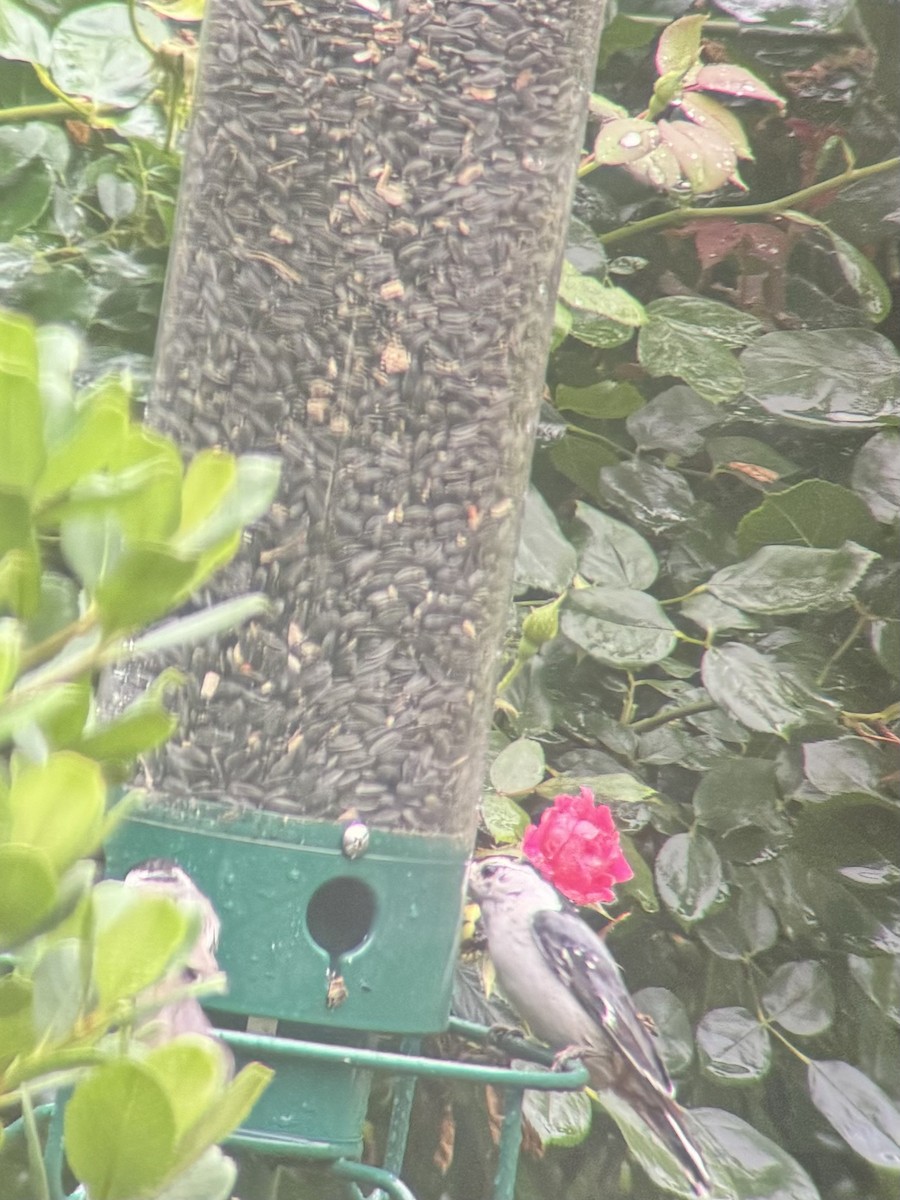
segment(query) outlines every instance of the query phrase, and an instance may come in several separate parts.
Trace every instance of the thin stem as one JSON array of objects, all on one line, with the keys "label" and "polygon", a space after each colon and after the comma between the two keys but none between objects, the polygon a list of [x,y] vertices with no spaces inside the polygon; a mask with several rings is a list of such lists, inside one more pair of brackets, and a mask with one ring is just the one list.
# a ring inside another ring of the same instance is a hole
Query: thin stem
[{"label": "thin stem", "polygon": [[699,713],[716,709],[718,707],[713,701],[696,701],[677,707],[663,710],[651,716],[633,723],[629,727],[631,731],[639,733],[646,732],[681,718]]},{"label": "thin stem", "polygon": [[566,428],[567,432],[597,441],[601,442],[618,455],[624,457],[633,457],[633,453],[612,440],[595,431],[587,429],[572,423],[567,423]]},{"label": "thin stem", "polygon": [[29,1092],[24,1088],[20,1095],[28,1154],[31,1183],[34,1190],[34,1200],[50,1200],[50,1190],[43,1158],[39,1134]]},{"label": "thin stem", "polygon": [[149,41],[141,28],[137,19],[136,4],[136,0],[129,0],[127,7],[130,23],[135,37],[147,52],[155,59],[157,55],[157,47]]},{"label": "thin stem", "polygon": [[79,618],[24,652],[21,657],[21,670],[26,671],[51,660],[71,640],[88,632],[96,626],[98,618],[96,610],[92,609]]},{"label": "thin stem", "polygon": [[824,686],[832,669],[851,648],[857,639],[868,625],[869,618],[862,614],[857,620],[850,632],[826,662],[816,680],[816,686]]},{"label": "thin stem", "polygon": [[874,164],[846,171],[841,174],[799,190],[779,199],[751,205],[730,205],[705,208],[691,207],[672,209],[619,228],[598,236],[599,240],[606,245],[626,239],[635,235],[685,223],[690,220],[723,217],[741,218],[755,216],[774,215],[796,207],[818,196],[900,166],[900,156]]}]

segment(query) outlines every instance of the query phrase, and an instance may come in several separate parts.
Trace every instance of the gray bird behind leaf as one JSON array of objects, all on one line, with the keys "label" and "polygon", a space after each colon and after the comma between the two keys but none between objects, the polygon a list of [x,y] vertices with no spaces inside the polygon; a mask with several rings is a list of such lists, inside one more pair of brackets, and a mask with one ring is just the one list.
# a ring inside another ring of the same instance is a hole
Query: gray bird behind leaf
[{"label": "gray bird behind leaf", "polygon": [[210,901],[181,867],[169,859],[152,859],[142,863],[130,870],[123,881],[126,886],[166,897],[200,917],[200,931],[186,961],[143,994],[140,999],[161,1005],[142,1032],[151,1044],[162,1044],[184,1033],[200,1034],[214,1039],[221,1050],[228,1077],[234,1074],[234,1061],[230,1050],[221,1042],[214,1027],[195,996],[178,994],[192,983],[208,981],[222,974],[216,956],[220,927],[220,921]]},{"label": "gray bird behind leaf", "polygon": [[469,872],[469,892],[480,906],[489,952],[504,992],[535,1035],[559,1053],[572,1051],[586,1064],[595,1090],[624,1100],[679,1162],[696,1196],[707,1196],[711,1182],[704,1160],[687,1127],[689,1118],[674,1098],[674,1089],[645,1020],[640,1016],[603,939],[567,906],[555,889],[524,862],[494,856],[474,863]]}]

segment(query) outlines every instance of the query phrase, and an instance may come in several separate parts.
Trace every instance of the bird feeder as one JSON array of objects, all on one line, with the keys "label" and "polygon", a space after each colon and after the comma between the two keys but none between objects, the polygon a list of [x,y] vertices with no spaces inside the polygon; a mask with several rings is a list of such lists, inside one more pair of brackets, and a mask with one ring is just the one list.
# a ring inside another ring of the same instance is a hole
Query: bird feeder
[{"label": "bird feeder", "polygon": [[277,1065],[276,1079],[240,1137],[245,1145],[334,1158],[359,1154],[374,1034],[417,1035],[446,1029],[466,860],[473,840],[499,652],[508,614],[512,569],[532,450],[566,223],[603,5],[591,0],[211,0],[204,23],[200,68],[147,416],[191,453],[212,446],[282,457],[282,489],[268,519],[253,529],[214,598],[262,590],[274,613],[190,654],[177,734],[148,772],[149,800],[120,832],[109,857],[118,874],[148,856],[174,857],[212,899],[222,919],[220,958],[231,988],[217,1011],[235,1047]]}]

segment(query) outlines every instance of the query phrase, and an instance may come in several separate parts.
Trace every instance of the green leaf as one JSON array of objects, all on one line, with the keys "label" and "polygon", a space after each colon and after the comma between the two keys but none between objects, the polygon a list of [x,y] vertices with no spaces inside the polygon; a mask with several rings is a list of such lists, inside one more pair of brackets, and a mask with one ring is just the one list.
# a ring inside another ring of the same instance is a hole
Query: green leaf
[{"label": "green leaf", "polygon": [[10,618],[1,618],[0,623],[0,695],[5,694],[16,680],[19,670],[22,648],[22,626],[18,621]]},{"label": "green leaf", "polygon": [[661,987],[647,987],[636,992],[633,997],[638,1012],[650,1018],[657,1038],[656,1046],[671,1077],[676,1078],[685,1074],[692,1065],[694,1056],[694,1042],[690,1018],[682,1002],[673,992]]},{"label": "green leaf", "polygon": [[720,833],[727,833],[751,824],[767,829],[779,829],[783,824],[780,799],[775,782],[775,764],[768,760],[744,757],[724,759],[703,776],[694,794],[693,803],[695,817],[698,822]]},{"label": "green leaf", "polygon": [[504,748],[491,765],[489,774],[491,782],[496,791],[504,795],[526,795],[541,783],[546,772],[546,766],[543,748],[540,743],[526,738],[520,738]]},{"label": "green leaf", "polygon": [[142,894],[112,880],[95,886],[92,897],[95,924],[93,978],[101,1005],[108,1009],[121,999],[133,996],[159,979],[184,946],[194,927],[190,920],[172,900],[165,896]]},{"label": "green leaf", "polygon": [[656,376],[676,375],[681,377],[702,397],[715,404],[736,396],[743,388],[743,370],[729,349],[745,345],[761,335],[762,326],[753,318],[735,309],[715,301],[692,297],[668,297],[652,301],[647,307],[647,321],[640,333],[638,343],[638,359],[650,374]]},{"label": "green leaf", "polygon": [[17,175],[14,181],[0,189],[0,241],[11,241],[16,234],[33,226],[43,214],[49,203],[52,191],[53,179],[49,166],[40,158],[34,158]]},{"label": "green leaf", "polygon": [[895,430],[889,430],[871,437],[858,452],[854,461],[852,479],[853,488],[865,501],[874,517],[879,521],[890,524],[900,516],[900,434]]},{"label": "green leaf", "polygon": [[163,1181],[171,1166],[175,1150],[176,1120],[164,1087],[149,1067],[134,1060],[120,1059],[108,1062],[93,1070],[77,1084],[65,1109],[64,1126],[66,1153],[74,1174],[88,1189],[92,1200],[131,1200],[148,1192]]},{"label": "green leaf", "polygon": [[[126,6],[110,1],[67,13],[56,25],[51,40],[50,70],[56,84],[65,92],[88,100],[97,105],[108,105],[124,109],[132,108],[149,95],[154,86],[154,63],[150,54],[133,35]],[[136,15],[145,36],[156,45],[162,43],[166,36],[165,26],[160,20],[143,9],[138,9]]]},{"label": "green leaf", "polygon": [[565,537],[554,514],[533,483],[529,488],[525,501],[522,531],[518,548],[514,574],[518,590],[535,589],[557,595],[568,587],[576,571],[577,558],[575,549]]},{"label": "green leaf", "polygon": [[56,876],[48,856],[40,847],[3,844],[0,848],[0,949],[16,945],[55,907],[58,894]]},{"label": "green leaf", "polygon": [[218,1147],[212,1146],[184,1171],[179,1171],[172,1181],[154,1194],[154,1200],[230,1200],[237,1176],[236,1164],[224,1155]]},{"label": "green leaf", "polygon": [[735,472],[745,479],[753,477],[738,468],[749,466],[760,468],[771,477],[772,482],[786,476],[796,474],[799,469],[796,463],[779,453],[765,443],[753,438],[740,436],[709,437],[706,442],[706,451],[716,468],[726,468],[735,463]]},{"label": "green leaf", "polygon": [[251,618],[272,613],[272,603],[264,593],[250,593],[203,609],[186,617],[178,617],[154,628],[133,640],[130,653],[136,657],[177,647],[194,645],[227,630],[238,628]]},{"label": "green leaf", "polygon": [[777,917],[772,907],[766,903],[756,888],[746,884],[736,893],[732,895],[726,907],[705,920],[697,927],[700,940],[718,957],[730,961],[745,961],[772,948],[778,940],[779,930]]},{"label": "green leaf", "polygon": [[841,237],[824,222],[799,212],[791,211],[784,215],[795,223],[815,228],[822,237],[831,243],[832,257],[847,283],[858,296],[860,309],[867,320],[876,325],[885,319],[891,308],[891,293],[880,273],[870,260],[854,246]]},{"label": "green leaf", "polygon": [[145,1066],[152,1070],[166,1091],[176,1122],[176,1137],[180,1139],[204,1114],[207,1108],[216,1102],[225,1082],[225,1063],[221,1046],[207,1036],[186,1034],[152,1050],[143,1061]]},{"label": "green leaf", "polygon": [[684,478],[680,473],[644,460],[600,467],[600,498],[629,515],[629,519],[657,534],[681,526],[690,520],[695,508],[694,496]]},{"label": "green leaf", "polygon": [[714,1181],[712,1195],[736,1196],[741,1200],[820,1200],[819,1192],[799,1163],[773,1141],[731,1112],[710,1108],[696,1108],[691,1111],[693,1126],[701,1133],[701,1144]]},{"label": "green leaf", "polygon": [[891,342],[882,335],[862,329],[823,329],[776,332],[764,335],[744,352],[740,361],[746,377],[745,393],[771,415],[794,422],[834,428],[872,428],[900,415],[900,356]]},{"label": "green leaf", "polygon": [[39,598],[37,609],[28,621],[28,640],[31,645],[37,645],[77,619],[78,615],[78,590],[74,581],[68,576],[46,569],[41,572]]},{"label": "green leaf", "polygon": [[629,589],[596,586],[572,591],[566,599],[561,616],[561,631],[581,649],[600,662],[622,669],[629,669],[651,665],[664,659],[674,650],[677,640],[677,631],[657,601],[646,593]]},{"label": "green leaf", "polygon": [[699,60],[702,28],[707,18],[705,13],[683,17],[673,22],[665,28],[660,36],[656,54],[656,68],[659,76],[671,72],[683,75]]},{"label": "green leaf", "polygon": [[124,539],[121,523],[113,512],[85,515],[76,515],[63,519],[60,530],[60,546],[66,562],[87,591],[91,592],[101,580],[113,573],[123,553]]},{"label": "green leaf", "polygon": [[8,840],[41,849],[56,872],[60,873],[77,859],[93,851],[99,842],[106,799],[106,787],[99,765],[80,755],[67,751],[60,751],[50,755],[44,763],[24,765],[12,781],[8,797]]},{"label": "green leaf", "polygon": [[712,843],[702,835],[685,833],[672,836],[662,846],[656,858],[654,873],[658,892],[668,909],[684,923],[692,923],[703,918],[721,900],[724,886],[721,861]]},{"label": "green leaf", "polygon": [[625,426],[640,450],[659,449],[667,453],[687,456],[697,453],[704,444],[703,431],[722,420],[720,410],[685,385],[676,385],[665,390],[628,417]]},{"label": "green leaf", "polygon": [[547,780],[536,789],[537,793],[544,798],[552,800],[556,795],[576,793],[583,786],[594,792],[596,799],[601,803],[631,804],[635,805],[658,801],[658,793],[635,776],[627,773],[590,774],[586,773],[571,774],[562,773]]},{"label": "green leaf", "polygon": [[853,491],[826,481],[817,479],[804,481],[784,491],[769,494],[760,506],[746,514],[739,523],[737,531],[739,551],[745,556],[760,548],[772,543],[819,548],[838,548],[847,540],[869,546],[877,542],[880,532],[866,504]]},{"label": "green leaf", "polygon": [[771,1065],[771,1047],[768,1032],[745,1007],[725,1007],[707,1011],[700,1020],[696,1033],[698,1053],[703,1073],[720,1084],[729,1085],[757,1082],[766,1075]]},{"label": "green leaf", "polygon": [[564,261],[559,290],[560,297],[572,311],[572,335],[589,344],[602,347],[612,347],[628,340],[636,327],[642,324],[646,318],[644,307],[624,289],[600,281],[579,271],[569,261]]},{"label": "green leaf", "polygon": [[773,972],[762,995],[763,1006],[768,1016],[788,1032],[802,1036],[812,1036],[823,1032],[831,1026],[835,1013],[835,998],[828,973],[822,964],[816,961],[802,960],[783,964]]},{"label": "green leaf", "polygon": [[619,461],[618,456],[609,446],[580,437],[575,434],[569,434],[550,448],[549,456],[555,468],[572,481],[588,496],[601,501],[601,493],[598,485],[600,468],[613,465]]},{"label": "green leaf", "polygon": [[892,893],[900,882],[900,831],[897,801],[893,796],[887,803],[890,807],[877,807],[867,802],[869,797],[852,795],[838,797],[806,806],[797,821],[798,851],[806,860],[831,875],[836,874],[848,882],[867,889],[889,889]]},{"label": "green leaf", "polygon": [[94,599],[105,633],[127,633],[149,623],[177,606],[195,575],[196,561],[179,557],[166,547],[149,545],[130,547],[124,551],[111,572],[97,582]]},{"label": "green leaf", "polygon": [[178,1160],[180,1169],[192,1162],[212,1144],[221,1141],[245,1120],[273,1076],[273,1071],[260,1063],[254,1062],[244,1067],[219,1098],[182,1140],[178,1148]]},{"label": "green leaf", "polygon": [[[666,1191],[689,1200],[695,1195],[682,1164],[667,1147],[651,1130],[649,1126],[624,1099],[607,1090],[598,1093],[598,1102],[616,1123],[626,1142],[631,1153],[653,1182]],[[681,1117],[685,1126],[693,1133],[693,1116],[684,1112]]]},{"label": "green leaf", "polygon": [[857,1153],[878,1167],[900,1170],[900,1111],[884,1091],[857,1068],[843,1061],[812,1061],[806,1070],[811,1102]]},{"label": "green leaf", "polygon": [[550,348],[551,352],[555,350],[562,344],[572,331],[572,312],[561,301],[557,300],[555,305],[554,316],[554,321]]},{"label": "green leaf", "polygon": [[554,402],[558,409],[573,412],[596,420],[607,420],[625,417],[644,406],[644,398],[632,384],[601,381],[586,387],[573,387],[561,384],[555,389]]},{"label": "green leaf", "polygon": [[711,647],[704,654],[701,665],[701,681],[714,701],[730,716],[751,730],[784,736],[788,730],[822,714],[827,705],[795,673],[776,660],[743,643],[731,642],[721,647]]},{"label": "green leaf", "polygon": [[529,815],[508,796],[500,794],[491,788],[487,788],[483,791],[480,807],[481,820],[490,837],[497,845],[518,844],[530,822]]},{"label": "green leaf", "polygon": [[728,631],[757,629],[760,623],[758,619],[747,614],[737,607],[724,603],[706,591],[691,596],[680,605],[681,616],[714,633]]},{"label": "green leaf", "polygon": [[852,542],[845,542],[839,549],[815,549],[802,546],[765,546],[747,559],[718,571],[708,580],[707,587],[718,599],[749,612],[776,614],[837,611],[852,604],[854,590],[868,568],[880,556]]},{"label": "green leaf", "polygon": [[44,458],[41,403],[37,384],[38,368],[34,329],[29,320],[0,311],[0,428],[0,446],[4,447],[0,461],[0,489],[30,489],[42,470]]},{"label": "green leaf", "polygon": [[[213,549],[242,531],[245,526],[263,516],[271,505],[279,485],[281,460],[273,456],[259,455],[242,455],[231,470],[220,462],[213,463],[210,451],[199,457],[199,465],[193,463],[185,479],[182,506],[182,525],[174,539],[175,547],[184,555],[197,555]],[[205,485],[211,488],[216,504],[211,504],[200,495]],[[226,477],[229,473],[231,478],[226,487]]]},{"label": "green leaf", "polygon": [[18,974],[8,973],[0,978],[0,1071],[5,1070],[10,1061],[21,1055],[29,1053],[37,1039],[32,1017],[32,983]]},{"label": "green leaf", "polygon": [[159,696],[142,696],[116,720],[87,732],[78,740],[77,747],[79,752],[101,763],[115,762],[127,765],[139,754],[155,749],[166,741],[178,725],[178,718],[166,710]]},{"label": "green leaf", "polygon": [[0,58],[25,62],[35,62],[45,65],[49,56],[50,39],[46,28],[34,13],[21,6],[13,0],[5,0],[0,12]]},{"label": "green leaf", "polygon": [[659,568],[655,553],[645,539],[628,525],[613,518],[591,505],[579,500],[575,506],[576,523],[572,538],[578,552],[578,573],[591,583],[643,591],[655,582]]},{"label": "green leaf", "polygon": [[881,780],[887,769],[882,754],[875,746],[861,738],[849,736],[822,741],[806,741],[802,748],[804,774],[811,784],[825,795],[839,795],[843,793],[860,793],[878,796],[885,794]]},{"label": "green leaf", "polygon": [[896,1025],[900,1026],[900,956],[864,957],[852,954],[847,957],[851,973],[856,982],[872,1002]]},{"label": "green leaf", "polygon": [[590,1099],[585,1092],[562,1091],[558,1092],[528,1089],[523,1094],[523,1115],[542,1146],[564,1147],[575,1146],[584,1141],[590,1131],[592,1114]]},{"label": "green leaf", "polygon": [[96,393],[77,421],[69,429],[66,436],[59,439],[49,456],[35,490],[35,504],[46,506],[51,499],[65,492],[92,473],[105,467],[116,458],[124,444],[128,428],[128,391],[110,382],[100,392]]},{"label": "green leaf", "polygon": [[33,1001],[34,1027],[38,1035],[49,1042],[58,1042],[70,1037],[77,1022],[87,1007],[87,981],[85,977],[83,945],[79,938],[64,938],[49,947],[39,960],[32,974],[34,988]]}]

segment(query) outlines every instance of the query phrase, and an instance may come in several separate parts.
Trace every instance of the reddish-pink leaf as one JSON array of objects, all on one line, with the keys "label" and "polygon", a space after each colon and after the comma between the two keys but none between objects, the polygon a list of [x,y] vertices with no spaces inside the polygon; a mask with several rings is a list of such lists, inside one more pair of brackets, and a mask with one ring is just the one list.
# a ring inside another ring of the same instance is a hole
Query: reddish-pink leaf
[{"label": "reddish-pink leaf", "polygon": [[715,91],[740,97],[746,100],[758,100],[774,103],[783,109],[786,102],[750,72],[741,67],[732,64],[720,63],[704,65],[691,79],[691,83],[686,85],[686,90],[703,91]]}]

